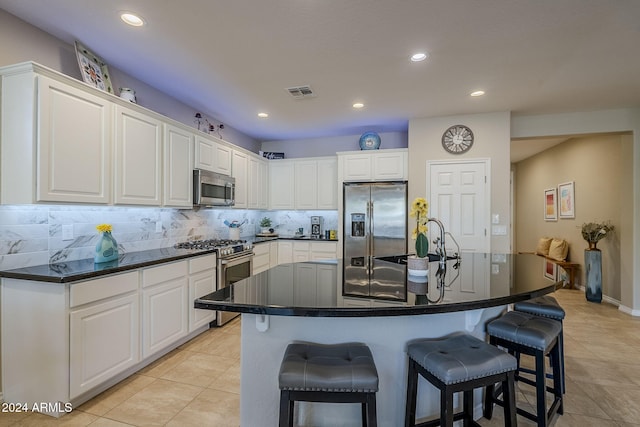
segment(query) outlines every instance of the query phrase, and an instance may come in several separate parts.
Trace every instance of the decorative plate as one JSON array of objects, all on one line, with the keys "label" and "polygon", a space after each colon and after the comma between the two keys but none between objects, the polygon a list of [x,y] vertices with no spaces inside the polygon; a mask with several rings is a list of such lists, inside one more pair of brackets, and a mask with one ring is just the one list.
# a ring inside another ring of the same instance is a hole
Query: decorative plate
[{"label": "decorative plate", "polygon": [[375,132],[367,132],[362,134],[359,140],[359,145],[361,150],[370,150],[379,149],[381,143],[381,139],[379,135]]}]

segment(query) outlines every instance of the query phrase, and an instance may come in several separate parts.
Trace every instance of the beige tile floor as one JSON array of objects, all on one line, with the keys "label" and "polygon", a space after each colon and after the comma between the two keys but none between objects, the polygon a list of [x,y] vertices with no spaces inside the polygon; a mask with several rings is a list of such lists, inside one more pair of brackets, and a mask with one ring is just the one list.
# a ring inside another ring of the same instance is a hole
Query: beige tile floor
[{"label": "beige tile floor", "polygon": [[[239,426],[239,390],[240,324],[238,319],[222,328],[208,331],[61,418],[57,419],[38,414],[12,414],[0,413],[0,426],[89,426],[100,427],[123,426]],[[554,295],[568,313],[564,323],[567,390],[565,397],[565,414],[554,419],[554,427],[621,427],[640,426],[640,320],[619,312],[614,305],[587,303],[581,291],[559,290]],[[525,406],[534,404],[534,397],[529,386],[523,386],[518,393],[518,405]],[[502,410],[498,407],[492,420],[480,419],[482,427],[503,426]],[[520,426],[534,426],[529,420],[517,417]],[[250,427],[273,427],[269,426],[245,426]]]}]

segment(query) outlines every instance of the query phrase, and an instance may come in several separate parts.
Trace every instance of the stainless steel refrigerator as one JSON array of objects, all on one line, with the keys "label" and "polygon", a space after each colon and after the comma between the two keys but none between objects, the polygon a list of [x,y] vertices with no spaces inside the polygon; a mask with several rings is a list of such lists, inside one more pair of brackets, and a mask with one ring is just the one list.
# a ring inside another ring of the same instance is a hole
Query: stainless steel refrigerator
[{"label": "stainless steel refrigerator", "polygon": [[406,266],[399,264],[390,267],[390,263],[377,263],[376,257],[407,254],[407,182],[378,182],[374,183],[344,183],[344,197],[343,256],[344,260],[343,295],[396,300],[406,300]]}]

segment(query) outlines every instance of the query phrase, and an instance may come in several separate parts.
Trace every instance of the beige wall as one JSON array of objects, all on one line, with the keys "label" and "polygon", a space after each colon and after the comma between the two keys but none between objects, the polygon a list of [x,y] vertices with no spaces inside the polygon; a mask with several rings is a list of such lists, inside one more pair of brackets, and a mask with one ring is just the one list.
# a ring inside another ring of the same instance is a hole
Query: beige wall
[{"label": "beige wall", "polygon": [[[496,113],[413,119],[409,121],[409,200],[421,196],[427,195],[427,161],[440,160],[451,160],[490,159],[491,167],[490,185],[491,205],[491,214],[499,214],[500,224],[509,227],[510,221],[510,112],[504,112]],[[447,128],[456,124],[463,124],[469,127],[474,133],[474,144],[468,153],[460,155],[450,154],[443,149],[441,143],[441,136]],[[491,236],[491,252],[498,253],[510,253],[510,235],[503,236]]]},{"label": "beige wall", "polygon": [[[623,155],[631,144],[630,137],[621,135],[596,135],[574,138],[514,165],[515,177],[515,219],[516,251],[533,251],[540,237],[558,237],[568,240],[570,261],[585,265],[583,252],[587,245],[581,235],[581,224],[589,222],[612,221],[616,232],[599,242],[598,248],[602,250],[603,260],[603,294],[619,302],[621,295],[621,236],[630,234],[631,230],[623,220],[632,208],[629,202],[632,198],[629,186],[622,184],[631,180],[632,168],[632,157]],[[559,219],[555,221],[545,221],[543,217],[544,189],[557,187],[559,183],[575,181],[575,219]],[[577,279],[578,284],[584,284],[584,267]]]}]

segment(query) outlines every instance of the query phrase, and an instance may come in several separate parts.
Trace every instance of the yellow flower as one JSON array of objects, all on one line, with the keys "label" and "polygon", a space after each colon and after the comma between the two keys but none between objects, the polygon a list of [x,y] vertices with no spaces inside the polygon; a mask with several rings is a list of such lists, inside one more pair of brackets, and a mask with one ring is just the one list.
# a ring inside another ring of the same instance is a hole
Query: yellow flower
[{"label": "yellow flower", "polygon": [[96,229],[100,232],[111,232],[112,230],[112,225],[108,224],[100,224],[96,226]]},{"label": "yellow flower", "polygon": [[409,215],[416,218],[416,226],[412,231],[411,239],[416,240],[416,253],[418,257],[423,258],[427,256],[428,242],[426,234],[428,230],[427,226],[428,220],[428,203],[425,198],[418,197],[411,203]]}]

